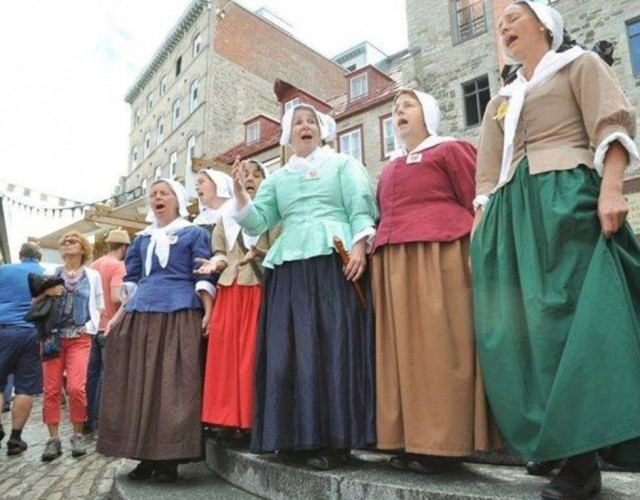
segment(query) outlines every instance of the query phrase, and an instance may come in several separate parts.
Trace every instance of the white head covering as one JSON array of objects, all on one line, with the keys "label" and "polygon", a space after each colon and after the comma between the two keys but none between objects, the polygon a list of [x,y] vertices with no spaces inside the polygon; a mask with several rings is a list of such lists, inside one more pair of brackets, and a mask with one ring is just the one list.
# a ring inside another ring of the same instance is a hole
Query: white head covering
[{"label": "white head covering", "polygon": [[184,219],[188,214],[187,205],[188,195],[186,189],[181,184],[174,180],[166,178],[162,178],[153,182],[151,186],[161,182],[167,183],[179,202],[179,217],[166,226],[162,227],[158,227],[158,221],[151,209],[145,219],[152,224],[138,234],[145,236],[146,235],[152,236],[146,253],[145,264],[145,274],[149,275],[152,265],[153,254],[157,256],[160,266],[164,268],[168,262],[170,252],[172,235],[181,229],[192,224]]},{"label": "white head covering", "polygon": [[[562,43],[564,31],[564,22],[560,13],[555,9],[547,5],[527,0],[518,0],[513,4],[525,4],[530,8],[541,23],[548,29],[552,36],[551,45],[551,50],[556,51]],[[503,50],[505,61],[509,64],[519,63],[508,52],[504,47]]]},{"label": "white head covering", "polygon": [[[424,92],[408,88],[401,88],[397,92],[393,102],[394,110],[396,101],[402,94],[407,93],[413,94],[419,102],[422,108],[423,118],[429,137],[413,150],[418,151],[433,147],[443,142],[453,140],[451,137],[442,137],[438,135],[441,119],[441,112],[438,103],[434,97]],[[391,155],[392,160],[398,157],[407,155],[409,153],[401,138],[394,132],[396,136],[396,142],[403,146]]]},{"label": "white head covering", "polygon": [[282,129],[282,134],[280,140],[280,144],[284,146],[289,146],[294,112],[300,108],[309,109],[316,115],[320,134],[320,140],[330,141],[336,138],[337,127],[334,119],[329,116],[318,111],[311,104],[301,103],[292,107],[283,115],[281,123]]},{"label": "white head covering", "polygon": [[203,173],[207,175],[212,181],[216,186],[216,192],[218,197],[223,198],[234,198],[233,185],[233,181],[231,177],[223,172],[209,168],[210,169],[204,169],[197,173]]},{"label": "white head covering", "polygon": [[[154,181],[151,185],[152,186],[158,183],[163,182],[167,184],[178,200],[178,209],[180,217],[188,217],[188,212],[187,208],[188,204],[188,194],[184,186],[177,181],[167,178],[161,178]],[[146,218],[147,222],[155,223],[158,221],[150,208]]]}]

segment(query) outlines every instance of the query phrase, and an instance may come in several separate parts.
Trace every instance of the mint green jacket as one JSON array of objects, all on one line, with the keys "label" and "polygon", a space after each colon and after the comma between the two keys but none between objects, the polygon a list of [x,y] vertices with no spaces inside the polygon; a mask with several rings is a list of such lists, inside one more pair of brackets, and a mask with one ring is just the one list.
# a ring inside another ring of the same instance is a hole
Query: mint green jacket
[{"label": "mint green jacket", "polygon": [[340,237],[348,251],[352,246],[355,235],[375,226],[378,210],[370,179],[364,167],[356,160],[344,154],[334,153],[319,166],[302,171],[292,171],[285,166],[263,181],[253,202],[240,211],[237,220],[249,235],[259,235],[275,226],[278,222],[282,222],[282,232],[266,255],[263,266],[271,268],[287,261],[300,260],[333,253],[333,236]]}]

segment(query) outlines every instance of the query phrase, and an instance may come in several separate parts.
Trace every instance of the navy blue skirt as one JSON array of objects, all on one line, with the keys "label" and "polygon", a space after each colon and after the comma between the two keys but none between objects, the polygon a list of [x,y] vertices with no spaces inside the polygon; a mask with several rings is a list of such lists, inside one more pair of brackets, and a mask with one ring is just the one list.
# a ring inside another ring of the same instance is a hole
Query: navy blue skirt
[{"label": "navy blue skirt", "polygon": [[360,306],[352,285],[343,277],[342,266],[335,254],[286,263],[265,271],[264,294],[259,325],[256,369],[254,415],[251,449],[257,451],[332,449],[359,449],[375,443],[375,382],[374,315],[368,274],[360,280],[367,300],[366,310]]}]

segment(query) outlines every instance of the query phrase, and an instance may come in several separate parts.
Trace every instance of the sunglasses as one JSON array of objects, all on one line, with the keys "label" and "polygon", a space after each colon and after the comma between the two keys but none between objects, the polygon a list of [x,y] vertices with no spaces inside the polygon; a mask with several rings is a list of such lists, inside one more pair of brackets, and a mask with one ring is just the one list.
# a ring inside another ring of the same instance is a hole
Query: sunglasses
[{"label": "sunglasses", "polygon": [[62,247],[68,245],[72,245],[80,242],[79,241],[78,239],[66,239],[60,243],[61,248]]}]

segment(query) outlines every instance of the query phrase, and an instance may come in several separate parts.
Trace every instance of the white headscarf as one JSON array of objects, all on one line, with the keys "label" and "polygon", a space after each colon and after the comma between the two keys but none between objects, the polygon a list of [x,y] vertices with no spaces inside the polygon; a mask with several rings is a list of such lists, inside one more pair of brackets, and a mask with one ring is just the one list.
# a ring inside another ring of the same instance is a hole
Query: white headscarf
[{"label": "white headscarf", "polygon": [[151,270],[154,252],[157,257],[161,267],[165,268],[168,262],[170,252],[170,248],[174,233],[182,229],[191,225],[191,223],[184,219],[188,215],[187,204],[188,195],[185,188],[181,184],[174,180],[166,178],[162,178],[153,182],[151,186],[161,182],[166,183],[177,198],[179,207],[178,206],[179,217],[166,226],[162,227],[158,227],[158,221],[151,209],[145,219],[152,224],[138,234],[142,236],[151,236],[149,245],[147,249],[145,261],[145,275],[149,275]]},{"label": "white headscarf", "polygon": [[[217,170],[211,169],[204,169],[198,172],[207,175],[216,186],[216,195],[221,198],[226,198],[230,200],[234,198],[233,181],[230,176],[223,172]],[[195,225],[206,224],[213,224],[217,223],[224,209],[229,204],[226,202],[218,209],[213,209],[205,205],[199,201],[199,214],[193,221]]]},{"label": "white headscarf", "polygon": [[334,119],[329,116],[318,111],[311,104],[301,103],[292,107],[283,115],[281,123],[282,129],[282,134],[280,140],[280,144],[284,146],[290,146],[290,139],[294,112],[298,109],[302,108],[311,110],[316,116],[320,133],[320,140],[329,141],[335,139],[336,135],[337,127]]},{"label": "white headscarf", "polygon": [[[543,26],[548,29],[551,34],[551,50],[556,52],[562,43],[564,31],[564,22],[560,13],[555,9],[547,5],[526,0],[518,0],[513,4],[526,4],[534,13]],[[504,47],[503,54],[507,64],[516,64],[519,63],[508,52]]]},{"label": "white headscarf", "polygon": [[429,136],[412,151],[408,151],[402,140],[394,130],[396,142],[401,144],[401,148],[390,155],[392,160],[406,155],[410,153],[425,150],[444,142],[450,141],[455,139],[451,137],[442,137],[438,135],[441,119],[441,112],[438,104],[435,98],[429,94],[416,90],[408,88],[401,88],[396,94],[393,103],[394,108],[397,99],[403,94],[408,93],[414,95],[421,105],[423,116],[423,120]]}]

